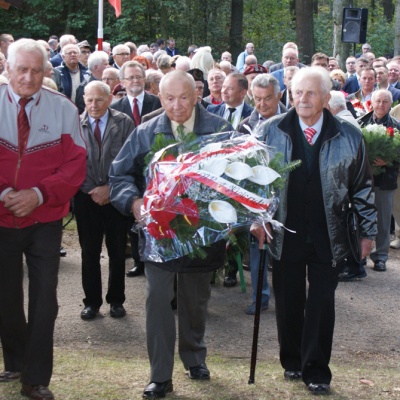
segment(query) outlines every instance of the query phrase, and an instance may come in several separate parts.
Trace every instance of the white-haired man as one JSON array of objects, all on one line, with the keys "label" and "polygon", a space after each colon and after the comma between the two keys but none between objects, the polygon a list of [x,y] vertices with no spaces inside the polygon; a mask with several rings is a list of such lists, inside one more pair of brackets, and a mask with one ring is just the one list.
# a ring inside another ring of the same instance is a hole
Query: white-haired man
[{"label": "white-haired man", "polygon": [[[146,261],[146,327],[147,345],[151,369],[150,382],[144,390],[143,398],[160,398],[173,391],[172,379],[176,336],[175,316],[170,304],[174,296],[174,275],[178,275],[177,283],[179,338],[179,354],[190,379],[210,380],[210,372],[206,365],[206,347],[204,340],[207,306],[210,295],[210,280],[214,269],[222,267],[225,257],[225,241],[218,241],[204,251],[208,254],[204,260],[192,259],[187,256],[164,263]],[[221,118],[210,114],[198,103],[195,82],[192,76],[182,71],[173,71],[162,78],[160,85],[160,98],[165,112],[136,128],[123,147],[110,168],[111,202],[121,212],[127,215],[133,213],[136,219],[140,220],[144,188],[144,155],[150,151],[156,132],[160,132],[168,138],[173,139],[178,135],[180,127],[186,132],[193,132],[199,135],[204,135],[232,129],[231,125]]]},{"label": "white-haired man", "polygon": [[[54,326],[58,311],[57,296],[57,287],[62,229],[62,218],[68,214],[70,200],[84,180],[86,156],[84,140],[81,136],[77,109],[65,96],[41,86],[48,57],[43,46],[31,39],[22,39],[10,45],[6,67],[10,84],[0,86],[0,100],[3,118],[0,136],[0,286],[0,330],[5,371],[0,374],[0,382],[20,380],[22,384],[22,394],[33,400],[53,400],[54,396],[48,388],[53,371],[53,342]],[[23,257],[26,261],[29,281],[28,296],[28,318],[25,317],[23,280]]]},{"label": "white-haired man", "polygon": [[[273,280],[281,364],[285,371],[284,378],[290,380],[302,380],[312,394],[326,394],[330,392],[331,371],[329,365],[331,354],[335,315],[335,293],[341,264],[349,252],[349,248],[344,221],[349,203],[352,203],[360,221],[362,256],[367,256],[371,249],[373,239],[377,233],[372,176],[361,133],[350,124],[341,124],[326,108],[330,97],[331,81],[327,71],[319,67],[302,68],[292,79],[294,107],[285,114],[269,120],[262,125],[263,138],[274,154],[282,153],[284,163],[299,159],[303,163],[290,173],[290,177],[278,195],[281,200],[275,218],[296,233],[275,230],[269,249],[273,259]],[[255,225],[250,230],[258,239],[261,247],[267,238],[263,227]],[[306,285],[308,279],[308,292]]]}]

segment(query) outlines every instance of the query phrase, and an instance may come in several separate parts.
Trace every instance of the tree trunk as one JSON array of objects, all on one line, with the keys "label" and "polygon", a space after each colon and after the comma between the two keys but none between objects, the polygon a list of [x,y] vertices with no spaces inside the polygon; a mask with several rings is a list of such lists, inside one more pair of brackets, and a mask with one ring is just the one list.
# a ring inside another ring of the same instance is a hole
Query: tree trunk
[{"label": "tree trunk", "polygon": [[301,58],[302,62],[306,64],[310,64],[312,56],[314,53],[314,43],[313,20],[313,0],[296,0],[295,7],[296,5],[296,33],[297,43],[299,48],[299,52],[302,54]]},{"label": "tree trunk", "polygon": [[237,57],[242,50],[243,46],[242,42],[243,26],[243,13],[244,9],[243,0],[231,0],[231,23],[229,39],[230,47],[230,51],[232,55],[232,60],[234,64]]},{"label": "tree trunk", "polygon": [[350,43],[344,43],[341,41],[343,10],[344,7],[350,7],[351,0],[334,0],[333,5],[332,14],[334,27],[333,42],[333,56],[337,58],[342,69],[346,72],[345,65],[346,60],[353,52],[353,45]]},{"label": "tree trunk", "polygon": [[168,39],[168,11],[167,7],[163,4],[161,4],[160,11],[160,29],[161,37],[165,39],[165,40]]},{"label": "tree trunk", "polygon": [[383,13],[386,18],[388,22],[391,22],[393,18],[394,12],[394,7],[393,0],[382,0],[383,12]]},{"label": "tree trunk", "polygon": [[395,17],[396,18],[395,25],[395,31],[394,50],[394,55],[396,55],[400,54],[400,0],[397,0],[395,10],[396,10]]}]

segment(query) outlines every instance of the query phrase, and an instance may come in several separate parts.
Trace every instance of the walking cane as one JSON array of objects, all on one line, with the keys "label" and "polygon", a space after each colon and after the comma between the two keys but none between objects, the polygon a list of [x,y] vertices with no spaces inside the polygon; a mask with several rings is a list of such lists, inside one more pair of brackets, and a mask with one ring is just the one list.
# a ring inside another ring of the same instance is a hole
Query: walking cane
[{"label": "walking cane", "polygon": [[258,277],[256,299],[256,304],[254,320],[253,338],[251,360],[250,371],[250,375],[249,379],[248,384],[253,384],[255,380],[255,373],[257,357],[258,343],[259,328],[261,307],[262,294],[263,280],[264,276],[265,264],[267,249],[267,239],[265,239],[262,249],[260,251],[260,261]]}]

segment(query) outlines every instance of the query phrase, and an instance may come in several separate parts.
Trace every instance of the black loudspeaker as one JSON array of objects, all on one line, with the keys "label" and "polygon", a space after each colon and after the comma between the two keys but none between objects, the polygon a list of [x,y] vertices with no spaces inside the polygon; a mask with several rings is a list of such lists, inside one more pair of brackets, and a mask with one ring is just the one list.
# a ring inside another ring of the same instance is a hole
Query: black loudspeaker
[{"label": "black loudspeaker", "polygon": [[341,39],[343,43],[365,43],[366,41],[367,26],[368,14],[368,9],[354,8],[343,8],[342,32]]}]

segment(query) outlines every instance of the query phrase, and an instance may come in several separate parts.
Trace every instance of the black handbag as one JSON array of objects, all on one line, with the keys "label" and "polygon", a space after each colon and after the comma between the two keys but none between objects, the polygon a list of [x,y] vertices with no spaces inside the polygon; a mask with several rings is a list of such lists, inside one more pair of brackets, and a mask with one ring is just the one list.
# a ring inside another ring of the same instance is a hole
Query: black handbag
[{"label": "black handbag", "polygon": [[361,262],[361,246],[360,229],[357,214],[351,207],[347,214],[346,225],[347,223],[347,234],[351,252],[354,258],[357,262]]}]

